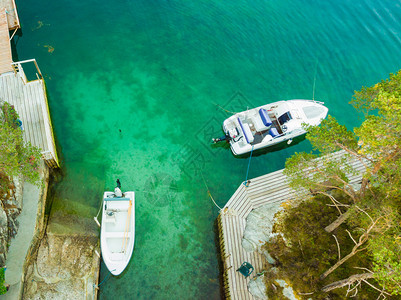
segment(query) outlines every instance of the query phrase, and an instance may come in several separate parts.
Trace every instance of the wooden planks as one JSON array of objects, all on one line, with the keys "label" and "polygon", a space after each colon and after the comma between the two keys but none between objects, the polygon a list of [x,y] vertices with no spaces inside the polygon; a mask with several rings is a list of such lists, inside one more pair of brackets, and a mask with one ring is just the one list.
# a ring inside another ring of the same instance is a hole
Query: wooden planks
[{"label": "wooden planks", "polygon": [[[224,268],[223,276],[224,290],[227,299],[247,299],[251,300],[255,299],[248,291],[247,286],[252,277],[263,271],[263,265],[266,261],[263,255],[257,252],[246,252],[242,245],[242,239],[246,225],[246,218],[252,209],[258,208],[268,203],[282,202],[292,200],[301,197],[309,197],[309,192],[305,190],[299,191],[294,191],[288,184],[286,177],[283,173],[283,169],[252,179],[248,188],[241,184],[222,210],[218,217],[220,246],[222,259]],[[349,177],[351,183],[357,183],[361,181],[362,175],[365,170],[365,165],[360,161],[355,159],[349,162],[355,169],[358,173]],[[243,275],[236,271],[244,261],[251,263],[255,269],[254,273],[246,279]],[[331,155],[337,157],[341,157],[345,152],[339,151]]]},{"label": "wooden planks", "polygon": [[0,0],[0,7],[1,11],[5,11],[6,15],[7,13],[7,18],[8,28],[7,32],[10,30],[14,30],[20,28],[20,24],[15,2],[14,0]]},{"label": "wooden planks", "polygon": [[42,149],[42,155],[45,161],[51,168],[58,167],[58,161],[50,118],[48,111],[46,95],[42,79],[24,83],[18,74],[10,73],[0,75],[0,99],[8,102],[14,106],[20,117],[24,129],[23,134],[24,140],[41,149]]},{"label": "wooden planks", "polygon": [[0,7],[0,74],[13,71],[11,64],[12,62],[12,55],[9,38],[10,39],[7,19],[7,15],[5,9]]}]

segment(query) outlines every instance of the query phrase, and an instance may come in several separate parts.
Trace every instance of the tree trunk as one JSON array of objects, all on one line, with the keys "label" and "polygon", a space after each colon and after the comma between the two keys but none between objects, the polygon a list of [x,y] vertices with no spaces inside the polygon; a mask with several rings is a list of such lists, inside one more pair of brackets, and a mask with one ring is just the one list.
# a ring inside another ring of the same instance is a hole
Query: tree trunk
[{"label": "tree trunk", "polygon": [[330,284],[323,287],[322,290],[324,292],[328,292],[332,290],[353,284],[354,282],[364,280],[369,279],[374,277],[374,273],[364,273],[360,274],[352,275],[346,279],[334,282]]},{"label": "tree trunk", "polygon": [[[353,251],[346,256],[340,260],[334,265],[321,275],[320,278],[322,281],[325,278],[341,265],[350,258],[358,252],[353,250]],[[355,247],[354,248],[355,250]]]},{"label": "tree trunk", "polygon": [[329,233],[330,233],[333,231],[338,227],[344,222],[346,221],[351,214],[349,210],[346,211],[346,212],[341,215],[333,222],[324,228],[325,231]]},{"label": "tree trunk", "polygon": [[346,256],[340,260],[334,265],[320,276],[321,280],[325,278],[335,270],[346,261],[360,251],[361,251],[367,248],[362,249],[358,249],[361,245],[365,243],[369,236],[370,232],[375,226],[376,224],[383,216],[380,216],[376,221],[372,222],[372,223],[368,229],[359,237],[359,241],[355,245],[350,253]]}]

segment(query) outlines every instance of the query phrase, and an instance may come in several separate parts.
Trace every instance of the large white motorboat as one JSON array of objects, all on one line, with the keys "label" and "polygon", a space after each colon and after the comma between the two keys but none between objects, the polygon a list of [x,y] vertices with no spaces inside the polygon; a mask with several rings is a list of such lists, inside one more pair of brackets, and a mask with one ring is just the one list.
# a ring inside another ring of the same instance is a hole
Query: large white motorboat
[{"label": "large white motorboat", "polygon": [[324,103],[311,100],[303,100],[298,99],[294,100],[279,101],[237,113],[225,120],[223,124],[224,137],[212,140],[215,142],[226,140],[230,143],[231,150],[234,155],[242,155],[257,150],[269,147],[287,141],[289,144],[293,139],[306,133],[302,125],[304,123],[308,125],[319,125],[323,119],[327,116],[328,108],[323,105]]},{"label": "large white motorboat", "polygon": [[118,187],[114,192],[105,192],[103,198],[101,230],[101,251],[104,263],[113,275],[117,275],[121,274],[128,264],[133,253],[135,237],[135,192],[126,192],[122,194]]}]

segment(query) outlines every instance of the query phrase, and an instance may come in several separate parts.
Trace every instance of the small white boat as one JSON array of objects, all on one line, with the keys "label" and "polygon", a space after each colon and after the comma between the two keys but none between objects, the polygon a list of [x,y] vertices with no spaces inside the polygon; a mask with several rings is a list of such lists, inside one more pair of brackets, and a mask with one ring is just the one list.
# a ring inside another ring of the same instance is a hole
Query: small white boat
[{"label": "small white boat", "polygon": [[323,119],[327,116],[328,108],[323,105],[324,103],[311,100],[301,100],[297,99],[295,100],[279,101],[238,113],[230,117],[223,122],[223,129],[225,136],[221,138],[212,140],[215,142],[226,140],[230,143],[231,150],[234,155],[242,155],[257,150],[269,147],[286,141],[290,144],[293,139],[306,133],[302,126],[303,123],[310,125],[319,125]]},{"label": "small white boat", "polygon": [[125,192],[123,195],[118,188],[119,193],[113,192],[105,192],[103,198],[103,206],[101,228],[101,251],[104,263],[113,275],[117,275],[121,274],[128,264],[133,253],[135,236],[135,192]]}]

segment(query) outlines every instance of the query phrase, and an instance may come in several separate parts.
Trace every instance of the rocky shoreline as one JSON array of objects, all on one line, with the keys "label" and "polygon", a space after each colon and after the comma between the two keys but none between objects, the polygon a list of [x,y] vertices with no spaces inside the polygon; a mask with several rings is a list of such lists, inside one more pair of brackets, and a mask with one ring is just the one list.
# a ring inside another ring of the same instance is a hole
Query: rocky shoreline
[{"label": "rocky shoreline", "polygon": [[[42,172],[43,183],[37,191],[38,195],[37,212],[29,211],[29,218],[35,218],[36,222],[32,239],[26,241],[28,248],[22,270],[13,270],[6,258],[13,258],[13,239],[18,231],[18,217],[23,210],[23,200],[24,183],[15,179],[10,186],[9,192],[2,197],[2,204],[0,208],[0,267],[7,264],[6,281],[10,277],[21,278],[21,283],[12,285],[12,289],[4,295],[6,299],[96,299],[100,264],[99,231],[92,220],[70,216],[66,214],[60,217],[60,212],[46,216],[45,211],[49,178],[49,169],[43,165]],[[81,230],[77,230],[75,226],[69,226],[72,224],[80,224]]]},{"label": "rocky shoreline", "polygon": [[[265,276],[269,276],[268,270],[273,273],[275,269],[275,261],[266,250],[263,246],[273,237],[278,234],[273,232],[273,227],[277,221],[277,213],[285,209],[285,202],[276,202],[267,204],[250,212],[246,219],[246,226],[241,244],[245,251],[250,252],[256,251],[263,255],[266,260],[265,271],[251,279],[248,284],[248,290],[256,299],[267,300],[266,280]],[[283,280],[277,280],[276,282],[282,289],[283,300],[285,298],[293,300],[297,299],[290,285]]]},{"label": "rocky shoreline", "polygon": [[37,231],[40,236],[26,260],[23,290],[23,299],[86,299],[91,300],[97,298],[97,287],[100,268],[100,260],[99,231],[92,219],[70,215],[61,211],[54,211],[52,210],[42,230]]},{"label": "rocky shoreline", "polygon": [[59,235],[47,232],[41,241],[35,258],[28,266],[26,271],[23,295],[23,299],[96,299],[97,295],[97,290],[95,287],[97,284],[100,262],[99,258],[95,252],[98,248],[98,238],[94,236],[83,236]]}]

